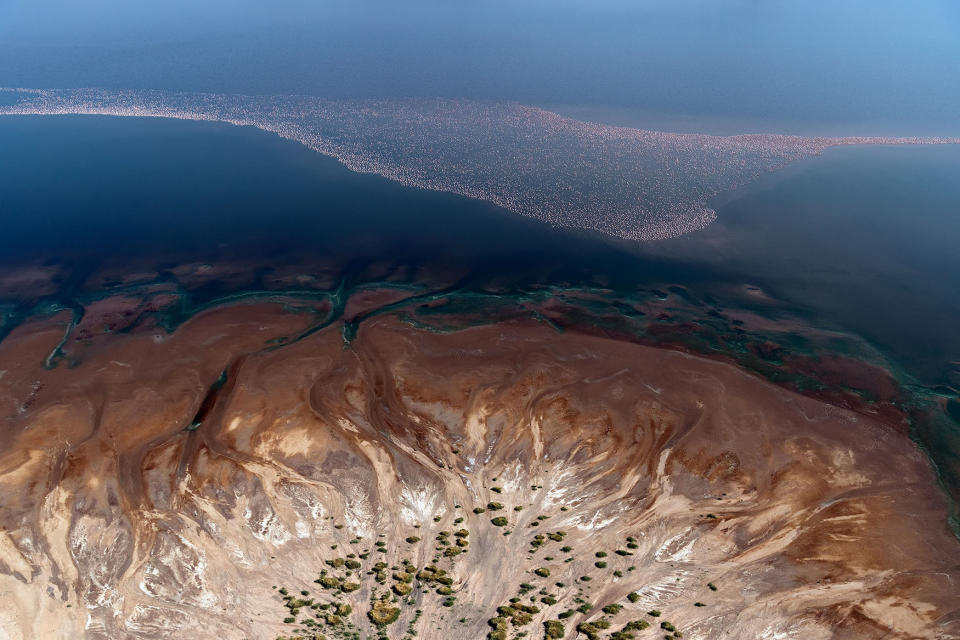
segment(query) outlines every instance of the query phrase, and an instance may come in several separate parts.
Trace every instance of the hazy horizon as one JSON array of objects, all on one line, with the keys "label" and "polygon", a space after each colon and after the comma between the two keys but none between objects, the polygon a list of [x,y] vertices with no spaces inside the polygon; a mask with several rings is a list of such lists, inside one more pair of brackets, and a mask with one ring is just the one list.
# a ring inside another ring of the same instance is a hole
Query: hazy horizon
[{"label": "hazy horizon", "polygon": [[61,0],[17,1],[0,6],[0,86],[51,88],[95,87],[265,94],[305,94],[333,98],[459,97],[538,104],[577,117],[614,124],[721,133],[759,130],[809,134],[960,135],[960,6],[943,0],[910,7],[862,2],[836,3],[684,2],[601,2],[585,7],[566,2],[487,3],[462,7],[430,1],[403,3],[290,2],[268,9],[251,2],[190,4],[180,0],[146,8],[104,0],[79,7]]}]

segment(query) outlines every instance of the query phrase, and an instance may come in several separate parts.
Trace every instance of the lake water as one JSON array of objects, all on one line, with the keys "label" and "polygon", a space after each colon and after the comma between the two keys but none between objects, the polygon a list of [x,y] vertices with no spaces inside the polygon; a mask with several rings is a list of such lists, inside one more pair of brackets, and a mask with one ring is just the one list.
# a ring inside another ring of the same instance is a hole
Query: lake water
[{"label": "lake water", "polygon": [[[353,174],[335,161],[261,131],[222,124],[155,119],[59,116],[0,118],[0,268],[53,264],[60,270],[55,293],[7,295],[7,308],[28,309],[39,303],[90,295],[99,281],[90,276],[107,267],[164,274],[185,262],[250,264],[222,282],[207,282],[194,293],[200,298],[270,288],[270,273],[286,265],[320,264],[354,283],[385,279],[509,295],[557,287],[603,288],[629,297],[639,291],[675,290],[698,299],[702,310],[752,306],[743,285],[763,290],[774,302],[752,307],[772,319],[798,316],[818,328],[857,335],[881,352],[899,374],[930,392],[948,396],[960,386],[960,185],[960,146],[836,148],[717,200],[718,222],[704,231],[668,241],[641,245],[547,227],[479,201],[403,187],[376,176]],[[956,414],[920,436],[954,490],[960,477],[956,398],[945,405]]]}]

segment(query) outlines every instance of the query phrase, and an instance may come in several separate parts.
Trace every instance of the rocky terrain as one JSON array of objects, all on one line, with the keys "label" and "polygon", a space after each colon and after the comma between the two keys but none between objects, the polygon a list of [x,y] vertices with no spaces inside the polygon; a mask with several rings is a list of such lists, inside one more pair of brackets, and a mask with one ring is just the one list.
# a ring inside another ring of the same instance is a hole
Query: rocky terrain
[{"label": "rocky terrain", "polygon": [[281,302],[221,306],[198,314],[171,334],[153,326],[103,333],[95,311],[87,311],[86,331],[71,330],[67,312],[27,321],[0,342],[0,638],[218,638],[224,640],[295,638],[750,638],[960,638],[960,545],[947,526],[947,506],[928,461],[891,417],[842,409],[773,385],[727,364],[669,350],[556,330],[531,320],[514,320],[443,333],[417,328],[388,313],[365,320],[347,345],[341,321],[293,341],[311,322]]}]

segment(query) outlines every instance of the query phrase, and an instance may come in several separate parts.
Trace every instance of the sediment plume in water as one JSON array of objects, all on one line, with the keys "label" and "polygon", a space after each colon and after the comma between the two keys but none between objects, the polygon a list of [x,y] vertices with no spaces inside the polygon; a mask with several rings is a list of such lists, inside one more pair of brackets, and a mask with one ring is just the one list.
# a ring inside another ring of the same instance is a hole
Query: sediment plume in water
[{"label": "sediment plume in water", "polygon": [[703,228],[717,217],[707,202],[717,194],[746,184],[760,175],[840,144],[923,144],[958,143],[956,138],[808,137],[767,134],[724,136],[667,133],[581,122],[538,108],[516,104],[445,99],[372,101],[335,101],[306,96],[253,96],[143,91],[5,89],[13,103],[0,107],[0,114],[94,114],[124,116],[151,116],[219,121],[253,126],[299,142],[312,149],[336,158],[353,171],[377,174],[410,186],[448,192],[488,201],[513,212],[559,226],[592,230],[630,240],[653,240],[677,236]]},{"label": "sediment plume in water", "polygon": [[[725,362],[557,327],[522,317],[441,331],[418,325],[400,312],[373,313],[397,295],[371,290],[340,303],[357,325],[349,333],[339,318],[315,328],[316,316],[281,300],[226,304],[199,312],[169,333],[145,320],[123,331],[90,331],[133,300],[91,304],[78,327],[70,311],[27,318],[0,343],[0,599],[0,632],[11,638],[426,638],[660,637],[678,632],[685,638],[959,638],[957,542],[946,525],[947,505],[927,460],[904,433],[903,415],[868,408],[843,408],[768,383]],[[54,350],[63,354],[50,368],[43,365]]]}]

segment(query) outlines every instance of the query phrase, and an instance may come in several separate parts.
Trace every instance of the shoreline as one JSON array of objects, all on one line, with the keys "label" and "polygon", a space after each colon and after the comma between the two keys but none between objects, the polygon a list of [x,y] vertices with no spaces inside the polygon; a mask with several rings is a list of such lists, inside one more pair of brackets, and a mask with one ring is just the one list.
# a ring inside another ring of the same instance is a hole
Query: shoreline
[{"label": "shoreline", "polygon": [[[346,288],[341,284],[330,289],[309,291],[281,290],[239,292],[208,300],[193,300],[190,293],[167,282],[157,281],[108,290],[60,306],[44,302],[2,327],[1,347],[19,330],[69,311],[74,319],[65,324],[61,339],[45,359],[47,369],[79,366],[100,342],[153,330],[159,340],[175,335],[179,328],[208,314],[255,308],[265,304],[279,304],[295,317],[308,310],[313,320],[306,328],[262,348],[267,351],[286,348],[341,322],[345,349],[364,326],[382,317],[397,317],[410,325],[441,334],[456,333],[509,320],[539,322],[560,335],[567,333],[679,352],[721,363],[808,398],[881,421],[896,432],[910,435],[939,473],[928,447],[934,432],[928,426],[949,418],[935,394],[916,383],[850,334],[846,351],[838,349],[839,333],[820,331],[801,320],[769,322],[751,312],[727,307],[721,315],[708,316],[700,303],[683,288],[667,284],[628,298],[615,292],[592,289],[551,287],[507,294],[470,289],[432,288],[425,283],[366,282]],[[947,485],[945,475],[938,473],[939,486],[951,505],[948,519],[959,540],[957,504],[960,488]],[[802,335],[807,346],[798,351],[796,337]]]}]

